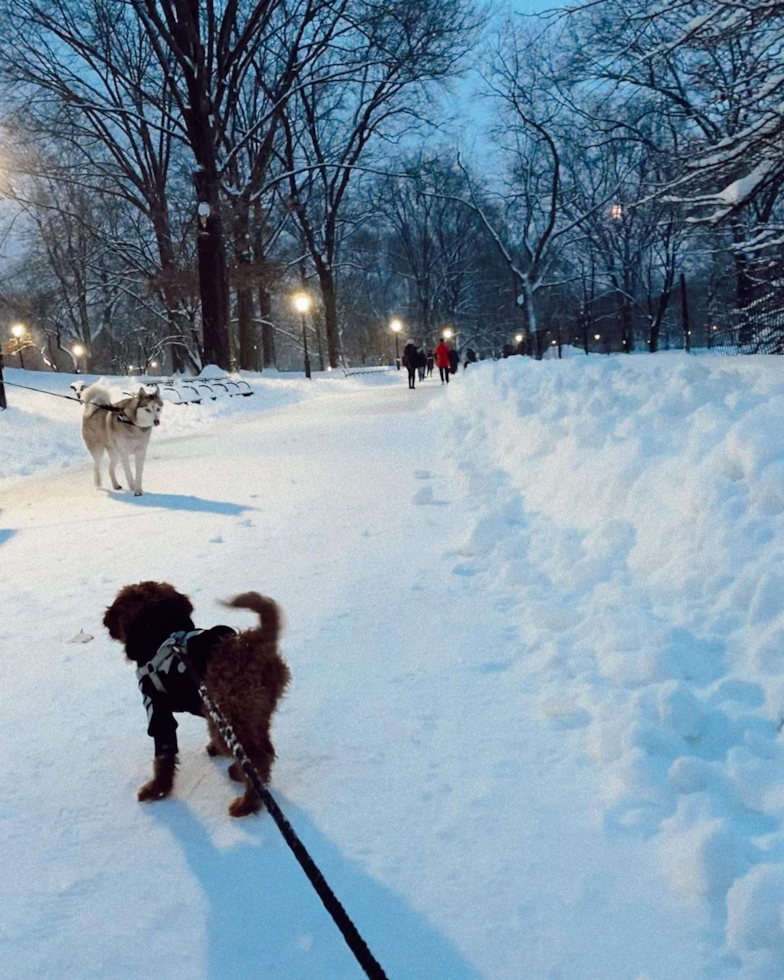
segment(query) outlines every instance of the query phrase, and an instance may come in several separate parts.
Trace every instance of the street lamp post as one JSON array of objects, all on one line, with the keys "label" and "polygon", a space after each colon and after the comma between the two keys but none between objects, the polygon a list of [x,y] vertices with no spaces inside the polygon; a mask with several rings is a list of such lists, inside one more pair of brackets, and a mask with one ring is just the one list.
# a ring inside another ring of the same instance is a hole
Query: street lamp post
[{"label": "street lamp post", "polygon": [[24,370],[22,339],[26,332],[26,328],[24,324],[20,323],[16,323],[11,326],[11,332],[13,336],[17,341],[19,346],[17,351],[20,361],[20,367]]},{"label": "street lamp post", "polygon": [[390,322],[390,328],[394,333],[395,337],[396,357],[396,366],[399,371],[401,365],[399,353],[399,335],[403,327],[402,321],[397,318],[393,318]]},{"label": "street lamp post", "polygon": [[304,355],[304,368],[306,378],[311,379],[311,367],[307,343],[306,328],[306,315],[310,309],[312,304],[311,298],[305,291],[294,295],[294,305],[301,316],[302,331]]}]

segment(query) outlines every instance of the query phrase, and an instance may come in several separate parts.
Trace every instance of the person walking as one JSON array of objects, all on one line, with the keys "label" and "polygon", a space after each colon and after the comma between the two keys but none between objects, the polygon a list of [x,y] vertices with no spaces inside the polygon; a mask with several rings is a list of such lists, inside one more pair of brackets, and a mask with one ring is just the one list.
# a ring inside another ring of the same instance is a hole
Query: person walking
[{"label": "person walking", "polygon": [[427,362],[427,358],[424,349],[418,350],[417,361],[417,368],[420,382],[424,381],[425,377]]},{"label": "person walking", "polygon": [[450,359],[450,349],[443,338],[442,338],[434,350],[435,363],[438,368],[442,384],[449,381]]},{"label": "person walking", "polygon": [[434,361],[434,354],[432,349],[427,351],[426,362],[427,372],[427,377],[431,377],[433,375]]},{"label": "person walking", "polygon": [[469,347],[466,351],[464,366],[464,372],[470,363],[477,363],[477,356],[474,350]]},{"label": "person walking", "polygon": [[418,350],[412,339],[408,339],[404,348],[402,361],[408,372],[409,389],[415,389],[415,384],[418,361]]},{"label": "person walking", "polygon": [[454,347],[449,350],[450,373],[453,375],[458,372],[460,360],[458,352]]}]

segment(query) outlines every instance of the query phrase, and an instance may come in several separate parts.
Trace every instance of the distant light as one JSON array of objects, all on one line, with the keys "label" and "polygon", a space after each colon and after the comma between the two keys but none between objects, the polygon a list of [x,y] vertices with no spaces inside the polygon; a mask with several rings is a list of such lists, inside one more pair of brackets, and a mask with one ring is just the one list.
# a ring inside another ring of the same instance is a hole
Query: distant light
[{"label": "distant light", "polygon": [[330,365],[327,366],[327,371],[330,372],[333,370],[332,366]]},{"label": "distant light", "polygon": [[446,339],[451,339],[454,335],[453,329],[447,328],[443,330],[443,337]]},{"label": "distant light", "polygon": [[616,203],[610,206],[610,217],[614,220],[621,220],[624,214],[623,207],[620,203]]},{"label": "distant light", "polygon": [[556,345],[557,343],[557,341],[556,340],[552,340],[551,343],[551,345]]},{"label": "distant light", "polygon": [[397,333],[403,330],[403,322],[398,318],[393,318],[390,322],[389,326],[392,331]]},{"label": "distant light", "polygon": [[312,299],[306,292],[301,292],[294,295],[293,300],[294,305],[297,311],[303,314],[307,313],[310,309],[312,304]]},{"label": "distant light", "polygon": [[129,365],[128,368],[129,372],[134,372],[137,370],[136,366],[132,365]]},{"label": "distant light", "polygon": [[519,333],[515,335],[515,341],[518,343],[522,342],[523,338],[523,333]]},{"label": "distant light", "polygon": [[712,331],[716,331],[718,330],[718,326],[716,325],[714,325],[711,327]]},{"label": "distant light", "polygon": [[594,340],[598,341],[601,339],[601,335],[597,333],[597,334],[594,335]]},{"label": "distant light", "polygon": [[159,366],[157,361],[153,360],[150,365],[152,368],[156,368]]},{"label": "distant light", "polygon": [[11,332],[14,337],[20,339],[25,333],[27,328],[24,324],[20,323],[16,323],[11,326]]},{"label": "distant light", "polygon": [[81,357],[85,352],[85,347],[81,344],[77,343],[72,346],[72,352],[75,357]]}]

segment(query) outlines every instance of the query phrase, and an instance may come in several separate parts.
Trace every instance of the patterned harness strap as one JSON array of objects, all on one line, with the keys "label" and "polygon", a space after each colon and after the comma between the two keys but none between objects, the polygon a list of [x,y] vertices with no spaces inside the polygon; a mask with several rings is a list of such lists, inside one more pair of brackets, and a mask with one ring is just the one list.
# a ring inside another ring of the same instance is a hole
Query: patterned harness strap
[{"label": "patterned harness strap", "polygon": [[149,678],[151,682],[158,691],[165,694],[166,688],[159,674],[169,674],[174,666],[174,659],[178,661],[176,669],[183,674],[187,668],[180,658],[186,654],[187,642],[191,637],[201,634],[204,630],[196,629],[189,631],[178,631],[174,633],[160,646],[151,660],[136,670],[136,676],[140,686],[144,678]]}]

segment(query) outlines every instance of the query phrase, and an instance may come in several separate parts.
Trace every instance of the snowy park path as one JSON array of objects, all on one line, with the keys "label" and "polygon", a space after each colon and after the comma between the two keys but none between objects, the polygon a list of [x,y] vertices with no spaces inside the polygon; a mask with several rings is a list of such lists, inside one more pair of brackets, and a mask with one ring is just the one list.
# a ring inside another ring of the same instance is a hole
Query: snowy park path
[{"label": "snowy park path", "polygon": [[[0,503],[0,557],[3,569],[3,656],[0,668],[3,801],[0,822],[5,869],[0,885],[0,961],[8,978],[185,979],[351,980],[362,976],[268,816],[233,822],[225,813],[232,791],[222,763],[206,759],[202,722],[181,720],[181,767],[175,797],[147,807],[135,802],[135,789],[147,776],[152,751],[132,670],[100,625],[103,610],[121,585],[147,578],[168,580],[193,598],[197,625],[250,625],[212,602],[248,588],[266,591],[283,605],[288,625],[282,645],[295,679],[277,718],[273,791],[392,980],[694,980],[704,974],[706,913],[665,889],[645,840],[604,830],[593,769],[583,755],[582,715],[543,691],[540,667],[528,664],[508,594],[483,577],[475,532],[467,549],[464,529],[476,526],[483,494],[442,451],[453,423],[445,390],[428,381],[415,392],[392,386],[314,399],[259,415],[220,421],[192,436],[153,439],[142,498],[93,490],[89,466],[7,486]],[[67,642],[82,629],[96,638],[84,646]]]}]

